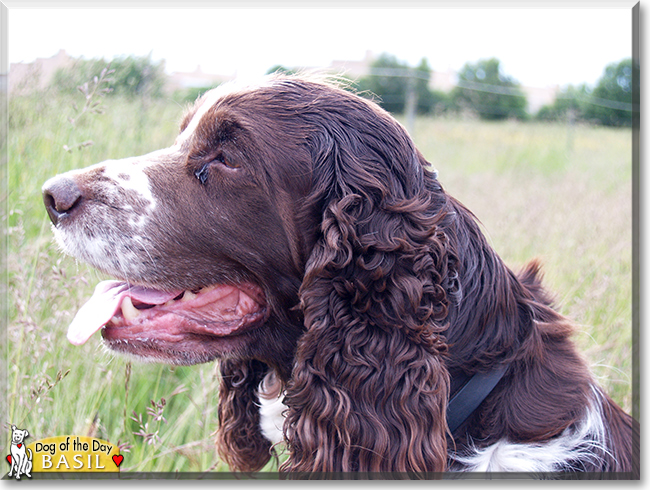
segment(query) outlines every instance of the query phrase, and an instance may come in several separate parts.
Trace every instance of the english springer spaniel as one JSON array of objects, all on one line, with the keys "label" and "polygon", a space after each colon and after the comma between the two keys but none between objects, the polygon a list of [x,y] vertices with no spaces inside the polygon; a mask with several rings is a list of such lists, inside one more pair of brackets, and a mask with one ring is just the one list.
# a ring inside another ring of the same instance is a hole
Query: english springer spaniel
[{"label": "english springer spaniel", "polygon": [[518,273],[510,271],[486,241],[472,213],[444,191],[434,172],[402,126],[375,104],[328,83],[297,77],[275,76],[254,87],[222,86],[203,95],[185,116],[173,146],[142,156],[106,162],[51,178],[43,187],[44,201],[62,250],[119,279],[101,283],[70,325],[68,339],[82,345],[98,330],[111,350],[181,366],[218,360],[222,376],[219,398],[218,450],[233,470],[256,471],[264,467],[281,441],[287,454],[280,471],[317,476],[353,472],[430,478],[444,471],[563,473],[616,472],[623,478],[639,478],[639,426],[597,386],[570,339],[574,325],[555,311],[541,284],[535,261]]}]

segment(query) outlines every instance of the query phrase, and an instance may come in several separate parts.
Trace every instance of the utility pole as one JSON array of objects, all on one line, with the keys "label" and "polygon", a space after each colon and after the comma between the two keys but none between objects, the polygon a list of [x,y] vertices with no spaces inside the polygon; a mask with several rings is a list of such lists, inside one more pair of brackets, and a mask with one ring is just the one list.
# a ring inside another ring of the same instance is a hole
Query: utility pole
[{"label": "utility pole", "polygon": [[414,136],[415,117],[416,113],[417,105],[416,79],[415,74],[412,69],[409,69],[409,74],[407,78],[406,88],[405,109],[405,125],[407,130],[412,137]]}]

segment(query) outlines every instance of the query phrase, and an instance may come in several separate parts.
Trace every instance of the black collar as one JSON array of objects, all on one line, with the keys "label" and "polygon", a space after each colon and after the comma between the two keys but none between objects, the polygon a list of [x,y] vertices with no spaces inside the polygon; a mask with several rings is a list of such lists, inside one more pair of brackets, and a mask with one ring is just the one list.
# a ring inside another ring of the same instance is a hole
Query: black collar
[{"label": "black collar", "polygon": [[461,386],[450,399],[447,408],[447,424],[452,435],[460,426],[478,407],[481,403],[491,392],[504,375],[510,364],[506,364],[498,366],[494,369],[486,373],[477,373],[471,377],[463,374],[453,377],[452,382],[452,393],[454,392],[453,386]]}]

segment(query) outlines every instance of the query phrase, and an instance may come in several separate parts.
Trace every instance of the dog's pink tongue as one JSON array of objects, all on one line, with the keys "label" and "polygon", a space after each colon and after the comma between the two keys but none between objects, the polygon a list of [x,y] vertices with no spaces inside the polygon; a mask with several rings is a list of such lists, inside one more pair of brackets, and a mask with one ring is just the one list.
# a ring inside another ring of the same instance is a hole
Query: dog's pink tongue
[{"label": "dog's pink tongue", "polygon": [[67,338],[73,345],[82,345],[96,332],[109,322],[120,307],[124,297],[129,296],[141,303],[154,305],[163,304],[179,295],[181,291],[166,292],[137,286],[129,287],[126,283],[119,281],[103,281],[97,285],[92,297],[80,308],[68,329]]}]

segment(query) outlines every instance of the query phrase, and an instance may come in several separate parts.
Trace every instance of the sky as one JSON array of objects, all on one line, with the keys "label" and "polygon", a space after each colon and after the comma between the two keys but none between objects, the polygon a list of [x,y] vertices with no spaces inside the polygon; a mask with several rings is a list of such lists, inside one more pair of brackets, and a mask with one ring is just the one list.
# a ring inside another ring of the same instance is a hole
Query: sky
[{"label": "sky", "polygon": [[273,65],[325,67],[333,60],[361,60],[368,50],[377,55],[385,51],[414,66],[424,57],[435,71],[459,70],[465,63],[492,57],[499,58],[504,72],[525,86],[538,87],[585,83],[595,85],[606,65],[631,56],[631,6],[627,1],[617,8],[520,8],[516,9],[370,8],[293,9],[289,8],[257,9],[194,8],[172,9],[136,8],[34,9],[10,8],[8,18],[8,57],[10,63],[32,61],[38,57],[51,57],[64,48],[70,56],[88,58],[126,55],[151,56],[154,60],[165,59],[166,72],[193,71],[199,64],[204,72],[250,78],[261,76]]}]

